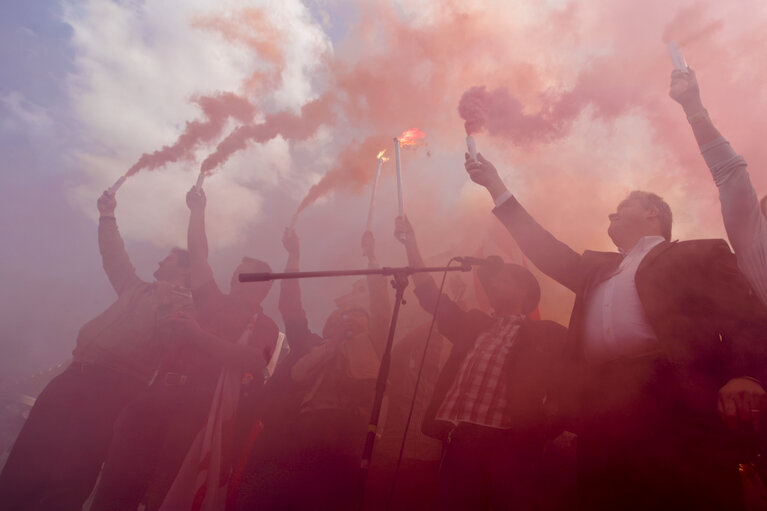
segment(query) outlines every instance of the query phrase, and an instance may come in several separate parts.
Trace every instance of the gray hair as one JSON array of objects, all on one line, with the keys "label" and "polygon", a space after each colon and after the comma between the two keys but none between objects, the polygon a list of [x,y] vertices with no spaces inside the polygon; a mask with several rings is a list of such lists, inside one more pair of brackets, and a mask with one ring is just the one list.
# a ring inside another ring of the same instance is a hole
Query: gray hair
[{"label": "gray hair", "polygon": [[658,212],[658,218],[660,225],[662,235],[667,241],[671,241],[671,233],[673,217],[670,207],[660,196],[650,192],[636,190],[629,193],[628,200],[635,199],[639,201],[645,209],[656,209]]}]

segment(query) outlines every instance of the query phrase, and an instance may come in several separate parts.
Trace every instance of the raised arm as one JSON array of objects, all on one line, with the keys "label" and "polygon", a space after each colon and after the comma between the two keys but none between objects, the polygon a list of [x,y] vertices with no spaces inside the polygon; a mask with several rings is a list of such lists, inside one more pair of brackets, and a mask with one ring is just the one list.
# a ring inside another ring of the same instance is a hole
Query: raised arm
[{"label": "raised arm", "polygon": [[[440,332],[452,342],[465,342],[472,341],[482,328],[486,327],[485,320],[488,317],[479,311],[466,311],[462,309],[445,294],[440,297],[438,288],[432,276],[427,273],[414,273],[412,277],[416,285],[414,291],[422,308],[432,315],[438,302],[439,304],[436,318]],[[425,267],[414,231],[407,217],[396,217],[395,222],[395,237],[405,246],[409,266],[414,268]]]},{"label": "raised arm", "polygon": [[190,211],[187,241],[190,260],[191,288],[196,289],[213,280],[213,273],[208,261],[208,246],[205,228],[205,217],[206,197],[203,190],[193,186],[186,196],[186,201]]},{"label": "raised arm", "polygon": [[[278,306],[284,322],[287,341],[292,350],[307,350],[311,335],[306,314],[302,306],[302,298],[298,279],[282,279],[280,283],[280,293]],[[300,242],[295,230],[286,229],[282,239],[282,243],[288,254],[285,271],[290,272],[299,271],[300,253]]]},{"label": "raised arm", "polygon": [[[323,342],[310,332],[305,311],[302,306],[301,294],[298,279],[282,279],[281,284],[281,290],[279,300],[279,307],[285,326],[287,339],[293,351],[306,353],[296,361],[291,369],[290,374],[293,381],[300,384],[307,383],[328,361],[334,357],[338,344],[338,339],[328,339]],[[284,233],[282,241],[288,255],[285,272],[299,271],[300,251],[300,242],[295,230],[287,228]]]},{"label": "raised arm", "polygon": [[[415,268],[426,267],[419,249],[413,227],[406,216],[395,217],[395,226],[394,237],[404,245],[409,266]],[[427,273],[414,273],[412,276],[413,280],[417,286],[426,285],[430,283],[433,284],[433,278]]]},{"label": "raised arm", "polygon": [[98,229],[98,241],[104,270],[111,284],[118,296],[141,281],[138,277],[125,249],[124,243],[117,227],[115,215],[116,203],[115,195],[105,190],[97,201],[97,207],[100,214]]},{"label": "raised arm", "polygon": [[544,273],[575,292],[579,288],[581,281],[581,263],[582,257],[565,244],[558,240],[536,222],[513,196],[504,183],[493,164],[478,153],[478,161],[472,161],[466,153],[465,168],[473,182],[486,188],[492,197],[496,207],[493,211],[510,233],[526,256]]},{"label": "raised arm", "polygon": [[716,128],[702,102],[698,83],[694,71],[690,70],[686,73],[674,71],[671,77],[670,96],[682,106],[707,165],[719,190],[723,219],[728,236],[736,255],[739,266],[763,302],[767,305],[767,223],[761,211],[757,194],[750,180],[745,160],[733,150],[729,143]]}]

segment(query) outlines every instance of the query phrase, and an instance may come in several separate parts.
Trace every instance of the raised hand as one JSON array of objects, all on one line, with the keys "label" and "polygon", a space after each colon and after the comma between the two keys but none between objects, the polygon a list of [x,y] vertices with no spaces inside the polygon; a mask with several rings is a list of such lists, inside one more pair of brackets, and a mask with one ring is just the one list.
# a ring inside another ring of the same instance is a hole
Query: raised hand
[{"label": "raised hand", "polygon": [[395,226],[394,237],[406,246],[410,243],[415,243],[415,234],[411,224],[406,216],[399,216],[395,218]]},{"label": "raised hand", "polygon": [[193,186],[186,195],[186,203],[191,211],[204,209],[206,205],[206,196],[204,190],[199,189],[195,186]]},{"label": "raised hand", "polygon": [[300,253],[300,242],[295,230],[290,228],[286,228],[283,235],[282,240],[283,245],[289,255],[296,256]]},{"label": "raised hand", "polygon": [[670,85],[669,96],[680,104],[688,115],[703,111],[703,105],[700,96],[700,91],[698,82],[695,73],[691,68],[686,73],[675,69],[671,74],[671,81]]},{"label": "raised hand", "polygon": [[767,394],[760,384],[748,378],[734,378],[719,390],[718,411],[721,417],[730,428],[734,430],[749,425],[757,432],[762,414],[767,408]]},{"label": "raised hand", "polygon": [[465,153],[465,161],[464,166],[472,181],[486,188],[494,199],[506,191],[506,187],[499,175],[497,170],[493,164],[484,158],[481,153],[477,153],[477,161],[472,160],[468,153]]},{"label": "raised hand", "polygon": [[114,212],[117,205],[115,195],[108,190],[105,190],[102,194],[97,201],[97,207],[99,212],[101,216],[114,216]]}]

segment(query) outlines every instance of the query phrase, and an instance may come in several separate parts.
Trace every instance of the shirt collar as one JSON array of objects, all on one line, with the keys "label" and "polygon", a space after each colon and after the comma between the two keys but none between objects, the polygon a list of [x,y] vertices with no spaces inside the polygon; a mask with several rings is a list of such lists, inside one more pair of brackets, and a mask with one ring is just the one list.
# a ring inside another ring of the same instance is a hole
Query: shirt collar
[{"label": "shirt collar", "polygon": [[642,237],[628,252],[619,247],[619,251],[625,258],[634,256],[639,254],[643,255],[650,251],[653,248],[665,240],[664,236],[654,235]]}]

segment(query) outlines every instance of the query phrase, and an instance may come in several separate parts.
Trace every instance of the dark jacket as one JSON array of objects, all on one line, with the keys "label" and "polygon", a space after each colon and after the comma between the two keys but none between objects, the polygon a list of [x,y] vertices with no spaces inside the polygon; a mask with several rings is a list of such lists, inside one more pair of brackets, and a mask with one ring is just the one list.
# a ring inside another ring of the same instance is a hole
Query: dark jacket
[{"label": "dark jacket", "polygon": [[[560,373],[559,367],[566,331],[563,326],[551,321],[536,321],[525,318],[504,364],[504,376],[507,385],[509,405],[514,411],[514,429],[522,433],[533,432],[537,435],[545,432],[548,419],[544,405],[549,395],[556,386]],[[477,309],[465,311],[443,294],[437,315],[437,323],[439,330],[453,345],[451,353],[437,380],[432,398],[426,411],[422,429],[425,434],[445,441],[453,425],[449,422],[437,420],[436,415],[455,379],[463,361],[474,345],[477,337],[492,326],[494,318]],[[438,298],[438,289],[431,279],[428,284],[417,286],[415,292],[422,307],[428,311],[433,311]]]},{"label": "dark jacket", "polygon": [[[663,242],[651,250],[640,263],[635,276],[636,287],[647,317],[674,372],[679,397],[695,411],[715,414],[718,389],[733,377],[750,376],[767,382],[767,310],[759,301],[738,269],[735,257],[724,240],[695,240],[679,242]],[[608,278],[621,262],[622,256],[617,253],[587,251],[580,255],[558,240],[540,226],[513,197],[494,210],[526,255],[542,271],[574,292],[576,296],[569,327],[567,352],[575,362],[584,360],[582,334],[587,298],[596,285]]]}]

